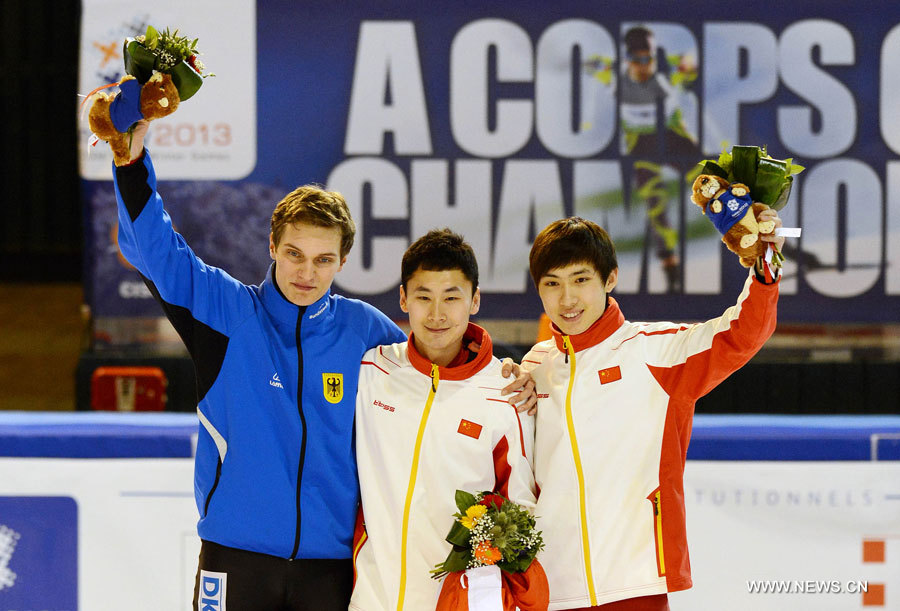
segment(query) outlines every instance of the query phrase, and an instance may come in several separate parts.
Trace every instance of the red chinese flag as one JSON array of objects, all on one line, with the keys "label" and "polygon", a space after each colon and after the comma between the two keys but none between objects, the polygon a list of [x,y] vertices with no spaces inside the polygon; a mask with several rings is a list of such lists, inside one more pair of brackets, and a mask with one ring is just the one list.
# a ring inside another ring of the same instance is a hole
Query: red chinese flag
[{"label": "red chinese flag", "polygon": [[604,369],[598,371],[599,376],[601,384],[605,384],[616,381],[620,380],[622,376],[621,375],[620,366],[615,366],[613,367]]},{"label": "red chinese flag", "polygon": [[482,425],[463,419],[459,423],[458,432],[461,434],[477,439],[479,438],[482,430]]}]

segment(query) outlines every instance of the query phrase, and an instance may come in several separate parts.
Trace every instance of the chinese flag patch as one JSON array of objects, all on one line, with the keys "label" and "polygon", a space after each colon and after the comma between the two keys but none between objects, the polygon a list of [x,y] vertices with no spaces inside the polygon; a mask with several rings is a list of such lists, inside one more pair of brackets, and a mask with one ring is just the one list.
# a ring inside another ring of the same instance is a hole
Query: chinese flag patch
[{"label": "chinese flag patch", "polygon": [[622,376],[621,375],[620,366],[616,366],[614,367],[608,368],[600,370],[598,372],[601,384],[605,384],[616,381],[620,380]]},{"label": "chinese flag patch", "polygon": [[482,430],[482,425],[463,419],[460,422],[458,429],[458,433],[477,439],[479,438]]}]

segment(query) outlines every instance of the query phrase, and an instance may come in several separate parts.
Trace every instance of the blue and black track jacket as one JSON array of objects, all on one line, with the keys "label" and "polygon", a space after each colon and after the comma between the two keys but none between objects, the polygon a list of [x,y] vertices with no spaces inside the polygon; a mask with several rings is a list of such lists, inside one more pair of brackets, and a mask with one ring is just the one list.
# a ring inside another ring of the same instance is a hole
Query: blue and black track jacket
[{"label": "blue and black track jacket", "polygon": [[114,168],[119,221],[119,244],[124,257],[137,268],[188,348],[196,369],[200,431],[195,464],[195,497],[200,516],[198,530],[200,538],[231,547],[287,558],[349,558],[359,495],[353,435],[354,412],[361,356],[370,348],[407,339],[395,324],[369,304],[328,293],[305,308],[290,303],[276,287],[273,266],[260,286],[244,285],[220,269],[204,264],[174,230],[156,188],[156,176],[148,152],[131,166]]}]

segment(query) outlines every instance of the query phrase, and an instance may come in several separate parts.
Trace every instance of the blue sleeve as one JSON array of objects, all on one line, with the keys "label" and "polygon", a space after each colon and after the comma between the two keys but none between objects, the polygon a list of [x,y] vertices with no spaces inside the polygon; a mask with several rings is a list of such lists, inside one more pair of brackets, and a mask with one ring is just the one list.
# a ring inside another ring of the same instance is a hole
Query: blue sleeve
[{"label": "blue sleeve", "polygon": [[164,307],[168,304],[189,310],[192,318],[227,336],[234,327],[253,313],[254,305],[250,289],[220,269],[205,264],[189,247],[182,236],[173,229],[171,220],[157,191],[157,181],[149,154],[145,149],[143,156],[130,165],[114,168],[114,180],[118,209],[119,231],[119,246],[123,255],[151,284],[151,291],[157,294]]},{"label": "blue sleeve", "polygon": [[368,323],[368,331],[365,341],[367,350],[379,346],[407,341],[407,337],[397,324],[390,319],[378,309],[364,302],[360,302],[364,309]]}]

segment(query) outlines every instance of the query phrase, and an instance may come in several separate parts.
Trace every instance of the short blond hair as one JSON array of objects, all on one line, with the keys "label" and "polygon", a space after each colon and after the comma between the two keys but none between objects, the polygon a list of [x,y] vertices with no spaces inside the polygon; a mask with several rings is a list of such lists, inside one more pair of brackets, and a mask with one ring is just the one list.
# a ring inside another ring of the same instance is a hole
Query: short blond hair
[{"label": "short blond hair", "polygon": [[340,193],[326,190],[316,185],[303,185],[290,192],[276,205],[271,218],[271,230],[273,243],[277,248],[287,224],[303,223],[320,227],[334,227],[339,229],[341,234],[340,257],[345,257],[351,249],[354,241],[356,228],[345,199]]}]

